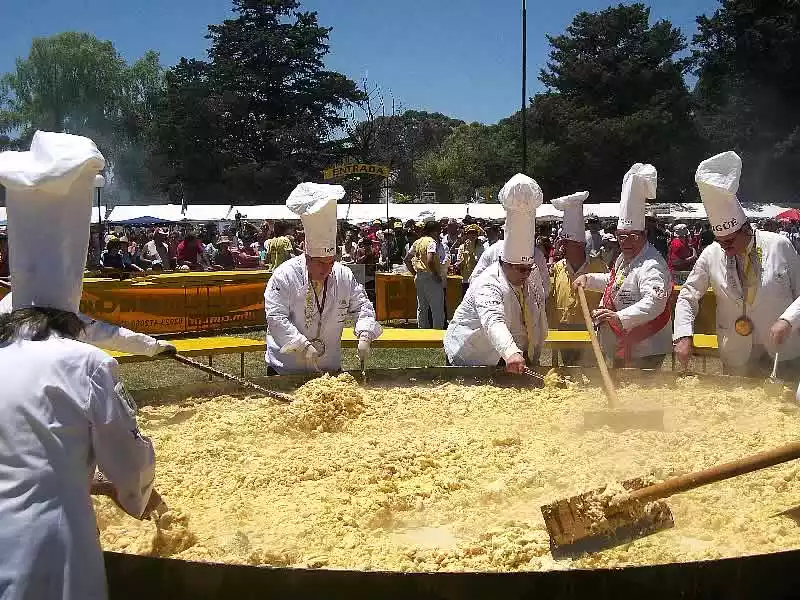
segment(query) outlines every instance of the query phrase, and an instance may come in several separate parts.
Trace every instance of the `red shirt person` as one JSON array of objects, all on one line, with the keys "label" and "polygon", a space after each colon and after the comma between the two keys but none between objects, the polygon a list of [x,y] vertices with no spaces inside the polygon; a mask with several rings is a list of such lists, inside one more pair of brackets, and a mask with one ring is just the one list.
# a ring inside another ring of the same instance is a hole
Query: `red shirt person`
[{"label": "red shirt person", "polygon": [[675,226],[674,230],[676,237],[670,242],[668,250],[668,266],[671,271],[690,271],[694,265],[697,258],[697,251],[690,243],[688,235],[688,229],[686,225],[679,224]]},{"label": "red shirt person", "polygon": [[203,270],[206,266],[206,260],[204,255],[202,243],[193,233],[187,233],[183,240],[178,244],[176,253],[178,265],[186,265],[193,269],[198,269]]}]

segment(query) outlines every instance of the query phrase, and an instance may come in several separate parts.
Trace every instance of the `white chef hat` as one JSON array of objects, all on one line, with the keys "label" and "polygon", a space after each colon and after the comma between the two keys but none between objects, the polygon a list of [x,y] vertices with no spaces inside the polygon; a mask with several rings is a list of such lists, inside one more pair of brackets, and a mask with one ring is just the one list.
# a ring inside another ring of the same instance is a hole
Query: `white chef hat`
[{"label": "white chef hat", "polygon": [[561,236],[562,238],[585,244],[585,224],[583,210],[583,204],[589,196],[589,191],[584,191],[571,194],[567,196],[554,199],[551,202],[555,209],[564,212]]},{"label": "white chef hat", "polygon": [[647,164],[636,163],[626,174],[623,181],[620,203],[620,209],[618,223],[618,230],[644,231],[645,227],[646,200],[655,199],[657,187],[657,172],[654,166]]},{"label": "white chef hat", "polygon": [[286,204],[289,210],[301,217],[305,233],[305,253],[312,257],[328,257],[336,255],[337,228],[337,201],[344,197],[345,191],[343,187],[339,185],[320,184],[305,182],[300,184],[291,192]]},{"label": "white chef hat", "polygon": [[705,160],[698,167],[695,178],[712,230],[716,236],[726,236],[739,230],[746,221],[746,217],[743,209],[736,196],[738,189],[742,166],[741,158],[734,151],[728,151]]},{"label": "white chef hat", "polygon": [[58,309],[75,313],[79,310],[89,237],[94,181],[98,171],[105,167],[105,160],[91,139],[68,134],[36,131],[29,152],[0,152],[0,183],[6,187],[7,216],[9,224],[10,267],[14,310],[32,306]]},{"label": "white chef hat", "polygon": [[534,263],[535,231],[535,221],[536,209],[543,203],[543,196],[541,188],[535,180],[523,174],[515,174],[502,188],[499,193],[499,199],[506,211],[505,234],[502,255],[505,261],[517,264],[530,264]]}]

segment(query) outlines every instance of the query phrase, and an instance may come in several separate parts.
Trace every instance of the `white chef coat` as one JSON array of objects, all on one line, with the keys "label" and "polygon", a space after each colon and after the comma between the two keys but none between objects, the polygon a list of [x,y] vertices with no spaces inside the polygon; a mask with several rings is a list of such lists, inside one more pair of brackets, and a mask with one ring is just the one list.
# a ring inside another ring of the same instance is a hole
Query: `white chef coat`
[{"label": "white chef coat", "polygon": [[515,291],[506,278],[499,262],[495,262],[476,280],[472,282],[463,300],[456,310],[445,334],[444,343],[445,352],[451,364],[461,366],[492,366],[516,353],[527,352],[529,359],[540,351],[547,333],[544,284],[538,270],[534,269],[522,287],[533,340],[529,340],[527,330],[522,318],[521,305]]},{"label": "white chef coat", "polygon": [[152,444],[137,431],[133,402],[117,379],[117,362],[100,350],[77,341],[54,336],[42,341],[20,340],[0,347],[0,481],[0,595],[3,599],[82,600],[106,598],[104,563],[96,529],[96,521],[90,497],[90,484],[97,465],[118,489],[120,503],[133,515],[141,515],[147,505],[153,484],[155,459]]},{"label": "white chef coat", "polygon": [[[305,372],[311,370],[304,358],[304,350],[306,343],[319,335],[325,345],[325,353],[317,360],[322,371],[336,371],[341,369],[341,337],[346,318],[355,319],[355,337],[365,334],[371,341],[380,336],[382,329],[375,316],[375,311],[362,286],[355,278],[350,269],[336,262],[326,282],[327,294],[321,318],[315,299],[314,292],[309,281],[305,254],[286,261],[273,272],[265,291],[265,309],[268,329],[266,359],[268,365],[279,373]],[[320,293],[320,303],[325,293]]]},{"label": "white chef coat", "polygon": [[[469,280],[470,285],[491,265],[498,262],[498,260],[501,256],[504,245],[504,240],[499,240],[487,248],[481,255]],[[533,255],[536,268],[539,272],[539,276],[543,283],[545,296],[549,294],[550,277],[547,265],[547,261],[539,247],[535,247]]]},{"label": "white chef coat", "polygon": [[[144,334],[138,333],[116,325],[94,319],[84,314],[79,313],[78,315],[84,325],[84,330],[79,337],[79,340],[108,351],[113,351],[152,357],[164,351],[168,344]],[[12,294],[10,293],[0,300],[0,315],[12,312]]]},{"label": "white chef coat", "polygon": [[[643,249],[629,264],[623,266],[624,257],[621,253],[615,263],[615,272],[619,280],[620,274],[625,274],[624,280],[613,296],[616,312],[626,332],[655,319],[661,315],[665,309],[672,291],[672,282],[668,267],[663,257],[651,244],[646,243]],[[672,318],[660,331],[631,346],[631,358],[639,358],[672,353]],[[587,273],[586,288],[593,291],[604,292],[610,279],[610,273]],[[617,337],[609,327],[604,326],[599,329],[601,340],[605,349],[617,348]]]},{"label": "white chef coat", "polygon": [[[675,312],[674,339],[692,336],[694,320],[698,313],[700,300],[710,286],[716,295],[716,327],[721,357],[726,366],[737,367],[747,364],[754,344],[760,345],[773,357],[775,349],[769,338],[770,327],[779,319],[786,319],[796,331],[800,323],[800,258],[789,241],[780,234],[755,230],[756,257],[761,253],[761,261],[753,261],[758,282],[753,306],[747,306],[747,315],[755,325],[752,336],[741,336],[735,333],[734,323],[743,313],[743,291],[734,258],[728,258],[720,245],[715,242],[705,248],[696,262],[678,297]],[[800,356],[800,337],[794,330],[779,348],[779,360],[790,360]]]}]

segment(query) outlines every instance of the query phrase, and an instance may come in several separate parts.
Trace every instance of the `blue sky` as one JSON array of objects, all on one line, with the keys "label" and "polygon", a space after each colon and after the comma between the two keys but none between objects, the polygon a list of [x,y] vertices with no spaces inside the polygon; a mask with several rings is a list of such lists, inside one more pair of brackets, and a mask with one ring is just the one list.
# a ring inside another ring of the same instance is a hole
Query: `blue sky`
[{"label": "blue sky", "polygon": [[[403,107],[440,112],[465,120],[493,123],[517,110],[520,102],[521,0],[315,0],[301,0],[305,8],[318,11],[321,24],[333,28],[328,66],[358,81],[364,76],[381,85],[387,98],[394,97]],[[230,0],[0,0],[0,23],[4,23],[0,44],[0,73],[13,69],[15,57],[27,55],[32,38],[70,30],[87,31],[112,42],[125,58],[131,61],[151,48],[160,51],[164,65],[173,65],[181,56],[205,58],[206,43],[206,25],[219,22],[229,14]],[[539,90],[538,73],[547,60],[548,47],[545,34],[560,34],[580,10],[594,11],[616,3],[600,0],[528,0],[528,83],[530,95]],[[650,3],[653,18],[668,18],[689,37],[695,32],[695,16],[716,9],[717,0],[656,0]]]}]

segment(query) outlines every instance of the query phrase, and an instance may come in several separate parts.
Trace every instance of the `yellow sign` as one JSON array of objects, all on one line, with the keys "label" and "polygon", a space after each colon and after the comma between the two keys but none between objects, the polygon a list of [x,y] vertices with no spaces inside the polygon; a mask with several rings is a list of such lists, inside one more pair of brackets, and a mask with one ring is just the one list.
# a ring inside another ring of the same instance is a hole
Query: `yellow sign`
[{"label": "yellow sign", "polygon": [[379,165],[357,164],[348,164],[328,168],[323,171],[324,180],[330,180],[352,175],[372,175],[386,178],[390,175],[390,170],[388,166]]}]

